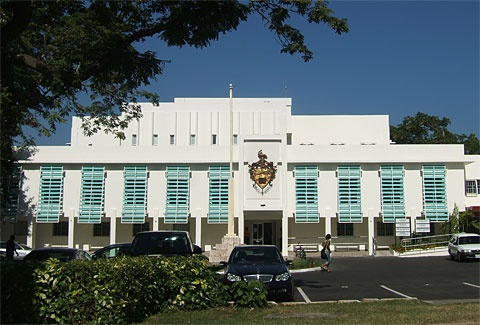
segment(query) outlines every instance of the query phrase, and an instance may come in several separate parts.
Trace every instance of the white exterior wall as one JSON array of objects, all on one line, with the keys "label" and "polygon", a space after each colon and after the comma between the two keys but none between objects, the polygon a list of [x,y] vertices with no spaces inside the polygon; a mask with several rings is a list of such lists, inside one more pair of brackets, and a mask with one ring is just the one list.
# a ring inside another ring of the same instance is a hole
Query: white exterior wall
[{"label": "white exterior wall", "polygon": [[[456,203],[460,210],[479,205],[479,197],[466,197],[464,189],[465,179],[480,179],[480,156],[464,156],[462,145],[399,145],[391,143],[389,137],[389,121],[387,115],[360,116],[291,116],[291,99],[283,98],[235,99],[233,101],[233,134],[238,135],[238,143],[233,147],[235,232],[242,237],[244,225],[252,231],[253,223],[271,223],[275,244],[281,244],[285,254],[289,237],[291,243],[299,239],[318,241],[329,231],[335,237],[337,229],[338,195],[337,166],[344,164],[360,165],[362,172],[361,178],[363,222],[354,225],[355,241],[369,241],[375,236],[376,222],[381,220],[381,188],[379,172],[381,164],[398,164],[404,166],[405,209],[407,217],[422,218],[422,171],[423,164],[445,164],[447,171],[447,199],[450,212]],[[64,166],[64,221],[69,221],[74,232],[67,237],[52,237],[52,224],[33,224],[33,231],[27,239],[32,246],[52,245],[101,247],[114,242],[131,241],[133,233],[132,224],[121,224],[123,197],[123,166],[135,164],[147,166],[149,173],[148,183],[147,218],[151,229],[172,229],[174,225],[164,223],[166,188],[165,168],[170,165],[190,165],[190,215],[188,228],[194,241],[204,248],[218,244],[227,230],[227,224],[211,224],[207,222],[209,180],[207,176],[209,166],[229,163],[230,130],[229,125],[229,98],[178,98],[172,103],[142,104],[143,118],[130,124],[125,131],[126,140],[122,141],[104,133],[99,133],[89,138],[84,136],[80,129],[81,119],[73,118],[70,146],[40,147],[35,155],[21,162],[26,178],[24,186],[25,196],[37,205],[40,178],[39,171],[41,165],[60,164]],[[92,224],[77,224],[79,205],[82,165],[105,165],[105,216],[103,222],[114,220],[110,237],[93,237]],[[318,203],[320,222],[313,224],[296,224],[294,217],[296,207],[294,169],[297,164],[318,165]],[[277,174],[272,187],[262,195],[254,188],[249,176],[249,165],[257,161],[259,149],[269,156],[267,160],[277,166]],[[388,245],[395,241],[394,237],[379,238],[379,245]],[[190,137],[194,133],[197,143],[190,146]],[[132,134],[137,134],[137,145],[132,145]],[[212,145],[212,134],[217,135],[217,144]],[[175,136],[175,145],[170,145],[170,134]],[[158,143],[154,145],[152,141],[154,134],[158,135]],[[286,144],[291,133],[291,145]],[[369,220],[375,224],[369,227]]]}]

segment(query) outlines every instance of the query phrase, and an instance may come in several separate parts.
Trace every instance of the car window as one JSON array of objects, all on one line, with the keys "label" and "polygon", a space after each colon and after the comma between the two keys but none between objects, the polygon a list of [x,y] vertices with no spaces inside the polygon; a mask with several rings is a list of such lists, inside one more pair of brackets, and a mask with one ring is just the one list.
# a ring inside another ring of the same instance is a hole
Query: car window
[{"label": "car window", "polygon": [[480,236],[470,236],[466,237],[460,237],[459,244],[476,244],[480,243]]},{"label": "car window", "polygon": [[186,254],[190,253],[189,242],[185,234],[173,233],[154,233],[150,233],[138,234],[133,243],[131,251],[134,255],[165,254]]},{"label": "car window", "polygon": [[231,259],[231,263],[236,264],[279,264],[283,262],[283,260],[281,256],[277,250],[270,248],[264,248],[254,249],[248,248],[250,249],[239,249],[234,251]]}]

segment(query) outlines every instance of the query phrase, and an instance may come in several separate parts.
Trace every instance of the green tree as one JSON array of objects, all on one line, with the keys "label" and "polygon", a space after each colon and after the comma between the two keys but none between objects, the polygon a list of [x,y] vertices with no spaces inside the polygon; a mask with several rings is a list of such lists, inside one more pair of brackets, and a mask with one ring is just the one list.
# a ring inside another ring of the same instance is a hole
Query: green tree
[{"label": "green tree", "polygon": [[390,126],[390,132],[392,141],[399,144],[464,144],[464,149],[466,154],[480,154],[480,141],[473,133],[468,136],[464,134],[460,135],[455,134],[448,130],[450,123],[450,119],[446,118],[441,118],[423,113],[419,112],[414,117],[408,116],[403,119],[402,123],[396,126]]},{"label": "green tree", "polygon": [[[91,117],[84,121],[83,128],[87,135],[103,129],[123,139],[122,130],[127,126],[128,122],[141,116],[141,109],[136,103],[138,98],[157,102],[156,94],[143,92],[142,88],[161,75],[167,61],[159,59],[153,51],[139,51],[135,45],[151,37],[174,47],[192,46],[200,48],[207,47],[221,35],[234,30],[251,15],[259,15],[265,22],[265,26],[277,36],[282,53],[299,54],[305,62],[312,59],[313,54],[306,45],[301,31],[290,23],[291,16],[301,17],[309,23],[324,24],[338,34],[349,32],[347,21],[336,17],[326,1],[261,0],[257,1],[159,1],[152,0],[134,1],[74,1],[68,0],[46,1],[16,1],[2,0],[0,10],[1,44],[1,126],[2,180],[10,174],[15,157],[13,145],[34,145],[33,137],[26,136],[25,128],[31,128],[46,136],[55,132],[56,125],[63,122],[71,114]],[[78,99],[81,95],[90,99],[89,105],[82,105]]]}]

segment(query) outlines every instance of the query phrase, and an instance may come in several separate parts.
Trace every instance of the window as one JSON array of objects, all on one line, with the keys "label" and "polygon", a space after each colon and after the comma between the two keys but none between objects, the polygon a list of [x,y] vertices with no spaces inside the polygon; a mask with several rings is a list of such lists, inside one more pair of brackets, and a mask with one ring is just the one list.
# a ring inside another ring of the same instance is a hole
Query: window
[{"label": "window", "polygon": [[190,137],[190,145],[195,145],[196,143],[196,136],[195,134],[191,134]]},{"label": "window", "polygon": [[41,166],[40,171],[40,184],[37,214],[37,222],[42,223],[52,222],[57,223],[59,222],[59,218],[63,208],[63,166]]},{"label": "window", "polygon": [[404,219],[405,217],[404,190],[404,185],[403,166],[399,165],[382,165],[380,170],[381,186],[381,199],[383,222],[395,222],[395,218]]},{"label": "window", "polygon": [[291,133],[287,133],[286,135],[286,139],[287,145],[292,145],[292,135]]},{"label": "window", "polygon": [[233,143],[234,145],[238,144],[238,136],[239,135],[235,134],[233,136]]},{"label": "window", "polygon": [[139,232],[145,231],[149,231],[150,229],[150,224],[148,221],[142,224],[133,224],[133,229],[132,236],[134,236]]},{"label": "window", "polygon": [[124,188],[123,205],[121,223],[144,223],[147,209],[147,196],[148,174],[146,166],[124,166]]},{"label": "window", "polygon": [[391,223],[377,222],[377,235],[380,236],[394,236],[394,223]]},{"label": "window", "polygon": [[478,187],[479,184],[480,186],[480,180],[466,180],[465,183],[465,192],[466,196],[477,196],[477,194],[480,194],[480,190]]},{"label": "window", "polygon": [[96,223],[100,222],[104,210],[105,170],[103,166],[82,166],[82,177],[78,223]]},{"label": "window", "polygon": [[209,204],[208,223],[228,223],[228,186],[230,175],[229,166],[211,166],[209,169]]},{"label": "window", "polygon": [[166,200],[165,223],[187,223],[189,214],[189,185],[190,171],[188,166],[168,166],[166,173],[167,181]]},{"label": "window", "polygon": [[446,176],[446,169],[444,165],[423,165],[423,206],[425,217],[433,221],[448,221],[449,216],[448,211],[446,195],[446,184],[445,180]]},{"label": "window", "polygon": [[171,145],[175,145],[175,135],[170,135],[169,145],[170,144]]},{"label": "window", "polygon": [[212,134],[212,138],[211,139],[212,145],[217,145],[217,136],[216,134]]},{"label": "window", "polygon": [[337,236],[352,236],[354,235],[354,231],[353,230],[354,226],[353,223],[337,223]]},{"label": "window", "polygon": [[300,223],[319,222],[318,203],[318,167],[313,165],[307,166],[300,166],[295,167],[294,171],[295,183],[296,199],[295,222]]},{"label": "window", "polygon": [[157,146],[158,144],[158,134],[153,134],[152,139],[152,144],[153,146]]},{"label": "window", "polygon": [[93,225],[93,236],[96,237],[106,237],[110,236],[110,223],[108,222],[101,222],[101,223]]},{"label": "window", "polygon": [[351,222],[362,222],[361,188],[361,171],[360,166],[350,165],[346,165],[344,166],[338,166],[337,172],[338,180],[338,210],[339,221],[348,223]]},{"label": "window", "polygon": [[53,228],[52,236],[68,236],[68,222],[60,222],[52,224]]},{"label": "window", "polygon": [[136,146],[137,144],[137,136],[136,134],[132,134],[132,146]]},{"label": "window", "polygon": [[23,176],[21,167],[15,166],[12,173],[9,177],[6,191],[5,200],[1,202],[2,216],[9,217],[10,220],[15,220],[18,214],[18,210],[20,194],[20,190],[22,186],[22,176]]}]

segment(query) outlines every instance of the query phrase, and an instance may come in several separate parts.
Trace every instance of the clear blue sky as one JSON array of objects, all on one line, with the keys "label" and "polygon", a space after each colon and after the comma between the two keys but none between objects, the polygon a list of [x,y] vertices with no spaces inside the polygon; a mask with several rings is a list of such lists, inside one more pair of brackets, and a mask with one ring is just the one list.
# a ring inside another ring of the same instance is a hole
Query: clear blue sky
[{"label": "clear blue sky", "polygon": [[[306,22],[299,25],[314,56],[312,61],[305,63],[299,55],[280,54],[280,47],[273,34],[265,28],[260,20],[252,17],[249,21],[242,23],[237,30],[220,36],[218,41],[205,49],[183,48],[168,48],[154,39],[139,46],[157,52],[159,58],[171,60],[164,72],[148,89],[159,93],[161,102],[173,101],[173,97],[229,97],[228,86],[232,82],[234,97],[289,97],[293,99],[292,113],[298,115],[313,114],[317,115],[346,114],[386,114],[390,116],[390,125],[397,125],[407,116],[413,116],[418,112],[451,119],[450,130],[455,133],[475,134],[480,138],[479,67],[479,1],[331,1],[330,6],[338,17],[348,18],[350,33],[339,36],[323,25],[310,25]],[[50,138],[37,138],[37,145],[63,145],[70,140],[70,124],[58,128],[58,132]]]}]

